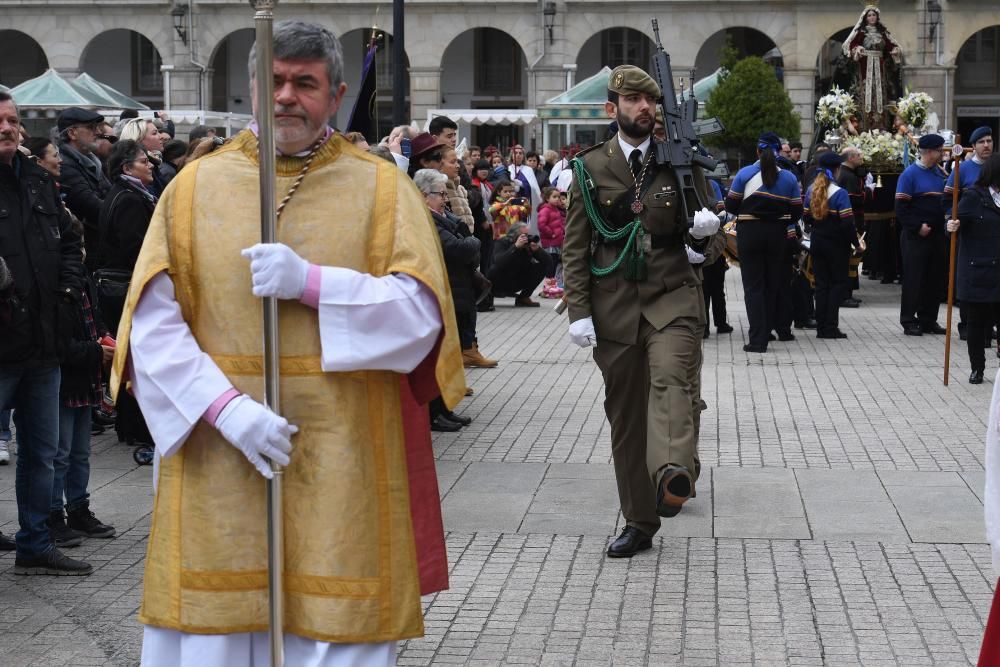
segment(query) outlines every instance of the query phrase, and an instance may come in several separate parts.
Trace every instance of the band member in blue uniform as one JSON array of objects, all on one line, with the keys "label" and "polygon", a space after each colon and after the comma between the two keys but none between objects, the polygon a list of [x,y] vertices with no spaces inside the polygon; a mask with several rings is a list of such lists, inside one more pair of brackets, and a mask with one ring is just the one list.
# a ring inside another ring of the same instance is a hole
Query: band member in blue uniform
[{"label": "band member in blue uniform", "polygon": [[937,323],[940,286],[943,282],[947,259],[947,246],[945,232],[945,212],[942,200],[946,174],[939,165],[945,140],[938,134],[929,134],[919,138],[919,160],[906,168],[899,178],[895,198],[895,208],[897,219],[902,228],[901,241],[903,276],[900,319],[906,335],[920,336],[924,333],[943,334],[946,330]]},{"label": "band member in blue uniform", "polygon": [[850,286],[848,268],[853,245],[856,240],[854,213],[848,191],[836,184],[844,158],[831,150],[820,155],[817,161],[819,172],[808,189],[805,198],[803,218],[807,225],[811,226],[811,243],[810,250],[815,278],[815,289],[817,338],[842,339],[848,336],[839,329],[839,309],[849,291]]},{"label": "band member in blue uniform", "polygon": [[743,349],[748,352],[762,353],[767,351],[770,330],[777,326],[776,314],[780,283],[787,275],[785,257],[787,246],[787,230],[789,225],[798,221],[802,211],[801,191],[794,173],[778,168],[777,157],[780,151],[780,141],[776,134],[769,132],[760,136],[757,149],[758,161],[740,170],[734,180],[726,199],[726,210],[737,217],[737,243],[749,325],[748,342]]}]

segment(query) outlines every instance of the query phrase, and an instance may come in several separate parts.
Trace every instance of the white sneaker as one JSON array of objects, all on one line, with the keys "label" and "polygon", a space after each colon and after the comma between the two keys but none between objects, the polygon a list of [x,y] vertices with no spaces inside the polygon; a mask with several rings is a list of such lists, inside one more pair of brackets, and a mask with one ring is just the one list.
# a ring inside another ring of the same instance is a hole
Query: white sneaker
[{"label": "white sneaker", "polygon": [[0,465],[7,465],[10,460],[10,456],[8,448],[8,441],[0,441]]}]

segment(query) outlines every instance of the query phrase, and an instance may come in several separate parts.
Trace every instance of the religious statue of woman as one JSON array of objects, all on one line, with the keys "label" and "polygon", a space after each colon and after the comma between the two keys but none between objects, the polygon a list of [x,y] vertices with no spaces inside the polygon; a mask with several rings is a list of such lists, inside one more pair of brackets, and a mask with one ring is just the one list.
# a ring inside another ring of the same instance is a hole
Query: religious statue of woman
[{"label": "religious statue of woman", "polygon": [[858,63],[859,87],[859,107],[863,112],[865,129],[885,129],[885,109],[888,93],[887,58],[897,65],[901,62],[901,48],[880,20],[880,10],[875,6],[869,4],[865,9],[843,45],[843,53]]}]

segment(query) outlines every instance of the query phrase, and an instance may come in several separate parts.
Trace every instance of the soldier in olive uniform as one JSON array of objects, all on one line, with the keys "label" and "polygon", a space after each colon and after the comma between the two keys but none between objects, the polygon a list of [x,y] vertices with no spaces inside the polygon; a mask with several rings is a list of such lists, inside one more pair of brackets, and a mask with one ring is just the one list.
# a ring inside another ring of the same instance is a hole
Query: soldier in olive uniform
[{"label": "soldier in olive uniform", "polygon": [[[596,345],[594,357],[605,379],[605,409],[612,428],[612,450],[621,506],[628,525],[608,549],[609,557],[629,557],[651,546],[651,537],[659,528],[661,516],[674,516],[694,493],[700,466],[697,451],[697,429],[702,403],[698,394],[704,309],[699,277],[689,261],[685,245],[711,258],[718,250],[719,217],[707,210],[697,212],[691,229],[681,211],[679,183],[673,168],[657,165],[652,135],[659,88],[651,77],[636,66],[618,66],[611,74],[606,112],[618,125],[618,134],[577,156],[586,172],[576,176],[572,185],[563,254],[571,340],[582,347]],[[703,201],[710,201],[702,172],[694,171]]]}]

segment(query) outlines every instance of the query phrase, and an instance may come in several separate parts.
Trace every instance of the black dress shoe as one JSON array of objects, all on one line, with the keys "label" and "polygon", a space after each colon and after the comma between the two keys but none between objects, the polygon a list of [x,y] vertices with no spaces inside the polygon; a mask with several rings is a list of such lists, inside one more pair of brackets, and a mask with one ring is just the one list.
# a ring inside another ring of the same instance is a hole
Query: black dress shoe
[{"label": "black dress shoe", "polygon": [[758,353],[767,353],[767,347],[756,346],[748,343],[743,346],[743,351],[747,352]]},{"label": "black dress shoe", "polygon": [[927,325],[921,325],[920,329],[923,333],[934,334],[946,334],[946,329],[935,322],[935,323]]},{"label": "black dress shoe", "polygon": [[790,332],[778,333],[778,340],[782,342],[787,342],[795,340],[794,334]]},{"label": "black dress shoe", "polygon": [[970,375],[969,380],[969,384],[982,384],[984,379],[984,370],[973,370]]},{"label": "black dress shoe", "polygon": [[817,333],[817,338],[826,339],[845,339],[849,336],[845,333],[837,329],[826,331]]},{"label": "black dress shoe", "polygon": [[0,532],[0,551],[13,551],[16,549],[16,545],[15,540],[11,538],[4,535]]},{"label": "black dress shoe", "polygon": [[716,327],[718,334],[729,334],[735,331],[733,327],[727,323],[723,323],[722,325]]},{"label": "black dress shoe", "polygon": [[778,339],[777,338],[773,333],[769,333],[768,337],[768,341],[771,342],[772,342]]},{"label": "black dress shoe", "polygon": [[669,518],[677,515],[681,510],[684,503],[694,495],[694,480],[687,468],[683,466],[668,465],[663,470],[663,474],[657,487],[657,502],[656,511],[659,516]]},{"label": "black dress shoe", "polygon": [[798,329],[817,329],[817,322],[814,318],[800,322],[796,322],[794,326]]},{"label": "black dress shoe", "polygon": [[651,548],[652,544],[651,538],[638,529],[631,526],[626,526],[619,537],[612,542],[607,551],[607,556],[611,558],[630,558],[640,552]]},{"label": "black dress shoe", "polygon": [[915,325],[909,325],[904,327],[904,334],[908,336],[923,336],[923,331],[919,326]]},{"label": "black dress shoe", "polygon": [[451,411],[446,411],[441,413],[443,417],[450,421],[454,422],[462,426],[469,426],[473,420],[468,417],[460,416]]},{"label": "black dress shoe", "polygon": [[463,427],[459,424],[451,421],[442,415],[439,415],[431,420],[431,430],[439,432],[454,432],[458,431]]},{"label": "black dress shoe", "polygon": [[844,308],[860,308],[861,300],[851,297],[850,297],[841,302],[840,306]]}]

